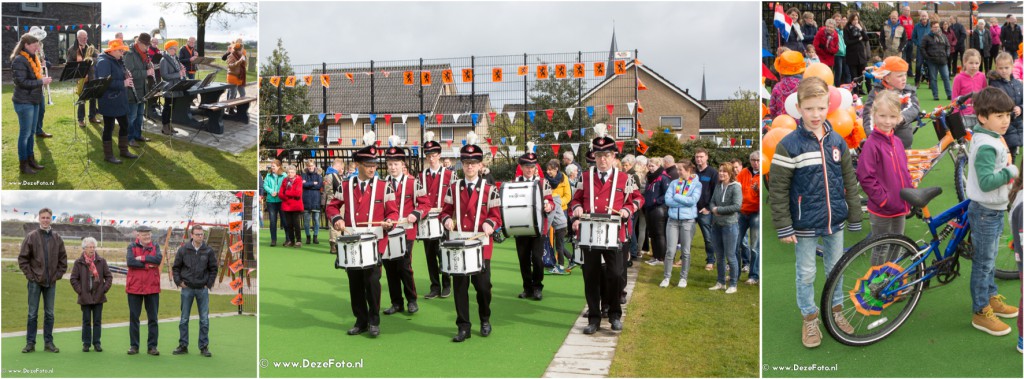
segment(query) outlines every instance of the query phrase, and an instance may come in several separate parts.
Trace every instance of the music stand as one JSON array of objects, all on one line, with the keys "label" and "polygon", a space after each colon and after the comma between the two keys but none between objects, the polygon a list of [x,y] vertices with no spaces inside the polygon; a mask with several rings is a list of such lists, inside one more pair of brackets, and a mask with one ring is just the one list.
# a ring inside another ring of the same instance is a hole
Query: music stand
[{"label": "music stand", "polygon": [[92,61],[82,61],[78,62],[67,62],[61,74],[59,81],[65,81],[79,79],[83,78],[87,76],[92,65]]},{"label": "music stand", "polygon": [[[86,82],[78,99],[75,104],[78,105],[86,103],[91,100],[99,100],[109,87],[112,81],[112,76],[97,79]],[[83,169],[81,175],[82,179],[89,177],[87,174],[91,166],[91,162],[88,158],[88,152],[81,156],[83,164]],[[72,143],[76,145],[79,141],[78,130],[81,128],[75,127],[75,134]]]},{"label": "music stand", "polygon": [[[168,84],[163,89],[161,95],[176,92],[180,92],[182,96],[187,96],[187,91],[199,82],[198,80],[187,79],[183,79],[172,85]],[[169,147],[173,150],[173,140],[176,134],[176,131],[169,135],[166,141]],[[174,107],[173,100],[170,106]]]}]

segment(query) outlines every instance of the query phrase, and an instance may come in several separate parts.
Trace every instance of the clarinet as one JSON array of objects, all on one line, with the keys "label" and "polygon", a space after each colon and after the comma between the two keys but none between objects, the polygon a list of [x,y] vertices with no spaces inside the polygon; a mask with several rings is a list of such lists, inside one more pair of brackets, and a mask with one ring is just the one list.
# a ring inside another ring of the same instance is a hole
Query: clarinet
[{"label": "clarinet", "polygon": [[134,100],[134,104],[139,102],[137,96],[136,92],[135,94],[134,80],[129,70],[125,67],[124,66],[124,71],[126,75],[127,79],[131,80],[131,85],[125,86],[129,88],[129,93],[130,99]]}]

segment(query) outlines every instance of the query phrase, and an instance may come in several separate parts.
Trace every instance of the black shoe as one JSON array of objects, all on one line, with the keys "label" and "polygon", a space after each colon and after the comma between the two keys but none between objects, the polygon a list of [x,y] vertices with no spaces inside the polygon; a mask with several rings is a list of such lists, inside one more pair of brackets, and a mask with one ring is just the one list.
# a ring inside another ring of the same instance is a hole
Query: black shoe
[{"label": "black shoe", "polygon": [[134,355],[138,354],[138,347],[130,347],[130,348],[127,352],[128,355]]},{"label": "black shoe", "polygon": [[627,267],[632,267],[633,265],[633,263],[635,259],[632,259],[626,262]]},{"label": "black shoe", "polygon": [[90,346],[88,345],[83,345],[83,347],[82,351],[85,352],[89,352],[90,350]]},{"label": "black shoe", "polygon": [[356,327],[350,328],[347,332],[348,335],[356,335],[361,334],[367,330],[364,328]]},{"label": "black shoe", "polygon": [[417,312],[418,310],[418,306],[416,302],[410,302],[408,305],[408,312],[411,314],[413,314]]},{"label": "black shoe", "polygon": [[269,246],[271,247],[275,247],[276,245],[276,241],[271,241]]},{"label": "black shoe", "polygon": [[305,244],[307,245],[311,244],[311,240],[310,236],[306,236],[306,239]]},{"label": "black shoe", "polygon": [[426,299],[431,299],[436,298],[439,296],[439,292],[436,290],[431,290],[428,294],[423,297]]},{"label": "black shoe", "polygon": [[29,343],[22,349],[22,353],[27,353],[34,352],[35,350],[35,346],[33,343]]},{"label": "black shoe", "polygon": [[103,351],[101,346],[102,345],[97,343],[96,345],[95,343],[93,347],[96,352],[101,352]]},{"label": "black shoe", "polygon": [[379,326],[376,326],[372,325],[370,326],[369,327],[369,333],[370,337],[375,337],[379,336],[380,332]]},{"label": "black shoe", "polygon": [[622,322],[618,319],[614,319],[610,321],[611,325],[611,329],[614,331],[621,331],[623,326]]},{"label": "black shoe", "polygon": [[153,347],[148,349],[147,354],[155,356],[159,356],[160,353],[159,352],[157,348]]},{"label": "black shoe", "polygon": [[524,299],[529,297],[532,295],[528,295],[525,291],[518,294],[517,298]]},{"label": "black shoe", "polygon": [[535,290],[532,297],[533,299],[538,301],[542,300],[543,297],[542,292],[541,290]]},{"label": "black shoe", "polygon": [[319,244],[318,240],[318,236],[314,235],[312,239],[313,244]]},{"label": "black shoe", "polygon": [[44,351],[49,352],[55,353],[59,353],[59,348],[58,348],[51,342],[49,343],[45,343],[44,347]]},{"label": "black shoe", "polygon": [[625,294],[621,294],[619,300],[620,304],[624,305],[625,304],[627,303],[627,299]]},{"label": "black shoe", "polygon": [[591,323],[592,324],[588,324],[588,326],[584,328],[583,333],[587,335],[591,335],[597,332],[600,328],[599,324],[595,324]]},{"label": "black shoe", "polygon": [[492,327],[490,323],[488,322],[482,322],[480,332],[481,336],[486,337],[490,335],[492,331]]},{"label": "black shoe", "polygon": [[183,345],[179,345],[172,353],[174,355],[188,354],[188,350],[187,346]]},{"label": "black shoe", "polygon": [[383,311],[383,314],[388,315],[404,311],[403,307],[400,305],[392,305],[391,307]]},{"label": "black shoe", "polygon": [[41,138],[52,138],[53,136],[54,135],[44,132],[39,132],[41,133],[36,133],[36,137]]},{"label": "black shoe", "polygon": [[212,355],[209,351],[208,347],[201,347],[201,355],[205,357],[212,357]]},{"label": "black shoe", "polygon": [[444,287],[441,292],[440,295],[441,298],[448,298],[451,294],[451,287]]},{"label": "black shoe", "polygon": [[472,337],[468,330],[460,330],[457,334],[452,340],[454,342],[459,343],[457,342],[462,342],[467,339]]}]

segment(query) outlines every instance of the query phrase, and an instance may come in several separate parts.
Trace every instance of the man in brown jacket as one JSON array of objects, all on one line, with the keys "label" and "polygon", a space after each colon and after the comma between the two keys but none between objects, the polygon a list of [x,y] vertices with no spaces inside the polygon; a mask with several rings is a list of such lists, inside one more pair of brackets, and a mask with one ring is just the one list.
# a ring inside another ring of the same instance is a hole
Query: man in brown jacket
[{"label": "man in brown jacket", "polygon": [[54,306],[56,282],[61,279],[67,269],[67,256],[63,240],[58,233],[51,230],[52,212],[49,208],[43,208],[38,212],[39,228],[29,233],[23,240],[18,258],[19,266],[28,281],[28,314],[26,340],[26,345],[23,349],[22,353],[29,353],[35,350],[39,304],[39,299],[42,295],[44,302],[44,331],[45,351],[56,353],[60,350],[53,344]]}]

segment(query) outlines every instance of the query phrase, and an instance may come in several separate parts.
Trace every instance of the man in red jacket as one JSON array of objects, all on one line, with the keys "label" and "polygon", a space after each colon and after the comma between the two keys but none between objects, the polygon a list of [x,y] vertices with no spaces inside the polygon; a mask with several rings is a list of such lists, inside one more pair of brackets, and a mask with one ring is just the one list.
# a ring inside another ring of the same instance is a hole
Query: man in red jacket
[{"label": "man in red jacket", "polygon": [[158,339],[158,319],[160,284],[160,265],[162,261],[162,256],[158,246],[152,242],[151,229],[147,226],[141,226],[136,229],[137,239],[128,245],[126,259],[128,270],[126,282],[126,290],[130,315],[130,348],[126,354],[133,355],[139,352],[140,318],[143,305],[147,313],[148,325],[147,344],[148,348],[147,353],[155,356],[160,354],[157,349]]},{"label": "man in red jacket", "polygon": [[[500,209],[500,198],[495,186],[479,176],[482,167],[483,151],[474,141],[475,136],[467,136],[469,143],[460,150],[460,157],[465,177],[447,191],[441,213],[441,221],[447,230],[468,233],[485,233],[483,251],[483,269],[480,273],[469,276],[454,276],[453,280],[458,332],[452,342],[461,342],[471,337],[470,330],[472,325],[470,320],[468,288],[471,280],[477,293],[477,299],[481,324],[480,334],[485,337],[489,336],[492,329],[489,319],[491,313],[490,306],[491,297],[490,264],[492,253],[492,241],[491,236],[495,229],[501,226]],[[456,202],[458,202],[458,213],[456,213]]]},{"label": "man in red jacket", "polygon": [[[344,234],[346,230],[359,227],[379,234],[378,245],[378,254],[383,254],[387,246],[387,232],[398,218],[398,214],[392,189],[388,183],[375,176],[377,168],[377,149],[371,144],[355,152],[353,159],[359,166],[359,174],[342,184],[340,194],[330,200],[325,211],[333,227]],[[379,336],[381,287],[380,283],[381,271],[380,264],[367,269],[347,269],[352,310],[357,322],[347,333],[351,335],[357,335],[368,331],[371,337]]]},{"label": "man in red jacket", "polygon": [[523,174],[515,177],[515,182],[533,181],[541,187],[543,209],[541,225],[538,225],[541,234],[534,236],[519,236],[515,237],[516,248],[519,261],[520,271],[523,283],[523,292],[517,296],[521,299],[531,298],[538,301],[542,299],[542,295],[544,271],[543,259],[544,249],[544,242],[547,237],[547,215],[554,207],[551,188],[547,180],[538,175],[538,166],[536,154],[529,152],[519,157],[518,162]]},{"label": "man in red jacket", "polygon": [[[428,204],[431,209],[439,212],[443,205],[443,199],[448,190],[458,179],[454,172],[443,165],[440,158],[442,147],[438,142],[431,140],[433,132],[426,132],[428,140],[423,145],[423,150],[426,158],[427,166],[420,174],[420,181],[426,187]],[[426,239],[423,242],[430,282],[430,292],[423,298],[430,299],[439,297],[444,298],[449,297],[451,292],[451,276],[440,271],[441,264],[440,257],[440,245],[442,238]]]},{"label": "man in red jacket", "polygon": [[430,211],[430,205],[426,190],[421,183],[413,177],[405,174],[405,150],[398,147],[390,147],[385,154],[389,176],[386,180],[392,186],[398,209],[397,218],[405,220],[406,241],[405,252],[401,259],[385,260],[383,264],[385,268],[391,301],[391,307],[384,311],[385,316],[403,311],[403,290],[408,306],[408,312],[412,314],[418,312],[417,295],[411,263],[412,246],[416,237],[416,223]]}]

